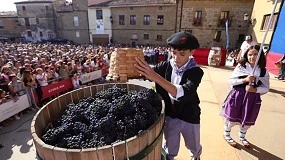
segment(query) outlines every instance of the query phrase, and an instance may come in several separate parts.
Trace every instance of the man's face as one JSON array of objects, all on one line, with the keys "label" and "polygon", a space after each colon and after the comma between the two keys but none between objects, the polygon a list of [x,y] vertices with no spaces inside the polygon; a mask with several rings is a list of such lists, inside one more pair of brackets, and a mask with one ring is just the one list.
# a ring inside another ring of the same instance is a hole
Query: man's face
[{"label": "man's face", "polygon": [[178,50],[174,49],[172,52],[172,57],[174,60],[174,61],[179,68],[181,67],[188,62],[189,58],[192,54],[192,50],[191,52],[189,49],[185,50]]}]

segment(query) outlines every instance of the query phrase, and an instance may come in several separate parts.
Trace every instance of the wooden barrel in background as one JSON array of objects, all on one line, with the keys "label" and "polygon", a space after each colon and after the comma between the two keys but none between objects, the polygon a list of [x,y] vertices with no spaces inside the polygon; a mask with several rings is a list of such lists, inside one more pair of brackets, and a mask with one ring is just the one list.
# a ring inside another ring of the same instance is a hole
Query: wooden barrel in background
[{"label": "wooden barrel in background", "polygon": [[[62,95],[55,99],[51,101],[40,109],[34,117],[31,124],[31,131],[34,144],[39,157],[40,158],[46,160],[114,160],[123,160],[128,158],[131,160],[157,160],[161,159],[162,141],[162,132],[164,121],[164,104],[162,100],[163,105],[161,113],[157,121],[153,125],[143,132],[136,136],[130,138],[125,141],[102,147],[98,148],[78,149],[73,149],[61,148],[49,145],[44,143],[41,139],[44,129],[53,121],[57,119],[58,117],[67,106],[70,102],[78,103],[80,99],[86,98],[93,95],[102,90],[112,87],[114,84],[108,83],[110,84],[104,84],[91,86],[80,89],[75,90]],[[127,88],[128,91],[134,90],[138,91],[145,87],[131,84],[116,83],[117,87],[123,88]]]}]

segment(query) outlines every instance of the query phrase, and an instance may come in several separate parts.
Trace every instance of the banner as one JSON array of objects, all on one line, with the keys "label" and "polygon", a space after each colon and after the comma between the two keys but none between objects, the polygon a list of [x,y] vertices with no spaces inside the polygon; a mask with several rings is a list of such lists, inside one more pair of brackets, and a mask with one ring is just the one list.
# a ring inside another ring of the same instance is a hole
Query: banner
[{"label": "banner", "polygon": [[81,75],[80,80],[83,84],[94,80],[97,79],[101,78],[102,76],[102,70],[98,70],[90,73],[88,73]]},{"label": "banner", "polygon": [[20,99],[15,102],[13,101],[15,100],[11,100],[8,102],[1,104],[0,109],[0,122],[1,122],[10,117],[16,114],[29,107],[29,104],[28,99],[26,94],[21,96],[18,98]]},{"label": "banner", "polygon": [[96,34],[104,34],[104,25],[103,20],[99,19],[101,20],[96,20]]},{"label": "banner", "polygon": [[229,28],[228,19],[225,24],[226,26],[226,49],[230,48],[229,47]]},{"label": "banner", "polygon": [[[68,90],[72,88],[73,88],[73,83],[72,85],[71,79],[65,79],[67,80],[63,80],[53,84],[49,84],[48,86],[41,87],[43,94],[43,98],[41,99],[45,99],[60,93]],[[36,102],[38,102],[38,97],[35,91],[34,92],[34,97]]]}]

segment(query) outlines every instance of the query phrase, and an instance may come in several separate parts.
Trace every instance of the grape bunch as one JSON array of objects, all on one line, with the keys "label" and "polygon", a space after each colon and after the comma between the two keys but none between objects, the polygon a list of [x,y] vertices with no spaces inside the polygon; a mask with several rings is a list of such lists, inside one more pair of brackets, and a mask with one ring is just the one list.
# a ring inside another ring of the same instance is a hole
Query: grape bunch
[{"label": "grape bunch", "polygon": [[136,135],[149,128],[158,118],[162,109],[161,97],[152,89],[143,89],[139,91],[128,91],[124,88],[120,88],[114,85],[113,87],[101,91],[92,97],[80,100],[77,104],[72,103],[68,104],[67,108],[64,110],[57,120],[52,122],[43,132],[42,139],[45,143],[58,147],[75,149],[99,147],[112,144],[113,143],[125,140]]}]

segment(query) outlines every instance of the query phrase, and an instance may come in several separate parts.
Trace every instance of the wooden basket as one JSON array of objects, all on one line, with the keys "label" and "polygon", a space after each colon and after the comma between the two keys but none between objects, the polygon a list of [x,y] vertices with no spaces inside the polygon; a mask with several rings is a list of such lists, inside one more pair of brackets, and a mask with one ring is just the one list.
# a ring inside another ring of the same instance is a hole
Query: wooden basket
[{"label": "wooden basket", "polygon": [[[57,98],[51,101],[40,109],[34,117],[31,124],[31,131],[34,144],[39,158],[46,160],[114,160],[124,160],[128,158],[131,160],[157,160],[161,159],[162,141],[162,132],[164,121],[164,104],[162,100],[163,105],[161,113],[157,121],[150,127],[145,131],[139,135],[130,138],[125,141],[120,142],[112,145],[104,146],[99,148],[79,149],[74,149],[60,148],[46,144],[40,139],[40,138],[43,133],[43,131],[49,123],[58,118],[62,111],[66,108],[68,104],[72,102],[77,103],[81,99],[94,95],[101,90],[109,88],[115,85],[110,83],[108,84],[104,84],[91,86],[76,90],[73,91],[60,96]],[[127,88],[128,91],[134,90],[138,91],[145,87],[131,84],[116,83],[117,86],[121,88]]]},{"label": "wooden basket", "polygon": [[137,57],[144,59],[144,55],[142,50],[141,49],[129,48],[120,48],[118,49],[117,49],[111,54],[110,63],[109,73],[106,78],[107,80],[111,80],[124,82],[128,80],[128,78],[136,78],[140,77],[140,76],[135,67],[133,65],[137,63],[135,59]]}]

